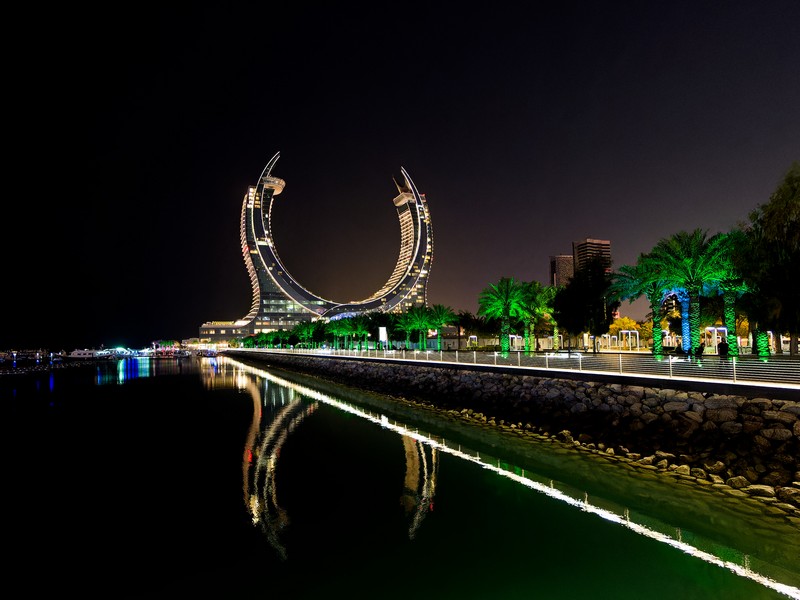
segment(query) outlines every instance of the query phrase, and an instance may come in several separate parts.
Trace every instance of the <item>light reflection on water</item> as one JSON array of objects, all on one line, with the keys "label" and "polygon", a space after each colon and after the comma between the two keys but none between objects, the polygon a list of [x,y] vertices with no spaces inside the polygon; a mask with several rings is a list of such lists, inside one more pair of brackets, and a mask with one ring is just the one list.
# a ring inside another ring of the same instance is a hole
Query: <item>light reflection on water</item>
[{"label": "light reflection on water", "polygon": [[[475,451],[435,434],[425,432],[378,412],[346,402],[310,387],[290,381],[264,370],[227,357],[201,360],[212,369],[203,371],[204,384],[210,388],[236,388],[250,393],[253,404],[253,418],[244,448],[243,469],[243,500],[255,526],[259,527],[280,558],[286,559],[286,548],[280,536],[288,523],[287,511],[280,505],[275,484],[275,474],[282,447],[291,433],[323,403],[396,433],[401,437],[406,457],[406,471],[404,504],[409,520],[408,538],[414,539],[435,499],[439,453],[445,453],[471,463],[580,511],[591,514],[708,563],[729,571],[793,598],[800,598],[800,588],[779,580],[797,582],[799,574],[793,574],[730,546],[686,530],[604,498],[591,496],[587,492],[507,462],[500,458]],[[267,406],[271,407],[269,422],[261,422]]]}]

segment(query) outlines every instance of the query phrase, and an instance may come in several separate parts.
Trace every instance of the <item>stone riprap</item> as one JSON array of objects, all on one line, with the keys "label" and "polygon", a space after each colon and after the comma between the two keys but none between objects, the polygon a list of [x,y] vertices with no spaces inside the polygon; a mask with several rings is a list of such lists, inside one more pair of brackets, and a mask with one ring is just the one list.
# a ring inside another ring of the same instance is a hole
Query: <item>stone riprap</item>
[{"label": "stone riprap", "polygon": [[477,370],[304,355],[242,352],[239,356],[387,395],[426,408],[433,408],[470,421],[507,429],[511,432],[548,437],[584,449],[626,460],[642,468],[661,470],[709,485],[738,491],[787,511],[800,524],[800,403],[789,400],[688,391],[657,387]]}]

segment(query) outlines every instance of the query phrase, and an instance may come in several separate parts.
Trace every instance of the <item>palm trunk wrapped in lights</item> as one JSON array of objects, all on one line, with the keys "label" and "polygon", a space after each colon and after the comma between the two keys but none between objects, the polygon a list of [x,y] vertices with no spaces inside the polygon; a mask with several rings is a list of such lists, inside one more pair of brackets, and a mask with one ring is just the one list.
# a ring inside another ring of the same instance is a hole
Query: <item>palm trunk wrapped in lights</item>
[{"label": "palm trunk wrapped in lights", "polygon": [[724,314],[724,321],[727,332],[728,353],[732,356],[737,356],[739,352],[738,349],[738,343],[736,335],[736,318],[734,304],[736,296],[736,292],[731,290],[726,290],[723,292]]},{"label": "palm trunk wrapped in lights", "polygon": [[768,332],[763,330],[758,329],[753,333],[755,352],[759,357],[768,357],[770,354],[769,339]]},{"label": "palm trunk wrapped in lights", "polygon": [[700,341],[700,296],[699,291],[692,290],[689,295],[689,312],[690,340],[690,349],[694,350],[698,348]]},{"label": "palm trunk wrapped in lights", "polygon": [[663,356],[663,335],[661,327],[661,322],[660,315],[661,305],[660,296],[655,296],[648,298],[650,304],[651,317],[653,336],[653,355],[659,359]]},{"label": "palm trunk wrapped in lights", "polygon": [[[677,290],[676,293],[677,299],[681,306],[682,345],[682,349],[688,354],[690,354],[694,347],[691,333],[692,327],[690,320],[690,304],[689,295],[683,290]],[[699,315],[698,313],[697,322],[699,328]]]},{"label": "palm trunk wrapped in lights", "polygon": [[510,320],[506,319],[501,319],[500,342],[500,346],[501,352],[504,357],[508,355],[510,348]]}]

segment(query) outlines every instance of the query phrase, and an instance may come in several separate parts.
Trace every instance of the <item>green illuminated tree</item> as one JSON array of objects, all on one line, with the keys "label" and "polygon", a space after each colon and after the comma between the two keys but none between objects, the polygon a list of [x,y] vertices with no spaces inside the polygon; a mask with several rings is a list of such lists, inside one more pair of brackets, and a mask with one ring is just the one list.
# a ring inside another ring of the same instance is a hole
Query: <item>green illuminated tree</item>
[{"label": "green illuminated tree", "polygon": [[688,354],[700,344],[700,296],[704,288],[713,287],[726,276],[728,266],[725,254],[729,249],[724,235],[720,234],[709,237],[707,231],[696,229],[691,232],[682,231],[660,241],[651,252],[647,260],[652,269],[656,269],[665,286],[677,294],[681,307],[683,325],[682,336],[682,347]]},{"label": "green illuminated tree", "polygon": [[362,341],[363,343],[364,349],[368,349],[369,325],[369,318],[364,314],[359,314],[349,319],[352,329],[352,334],[358,350],[362,350]]},{"label": "green illuminated tree", "polygon": [[557,326],[552,318],[553,308],[553,302],[557,289],[553,286],[544,286],[538,281],[527,282],[522,284],[524,289],[524,313],[522,318],[524,325],[524,346],[525,352],[529,352],[531,348],[531,337],[535,337],[535,330],[537,325],[541,322],[548,319],[552,322],[555,328],[554,336],[557,336]]},{"label": "green illuminated tree", "polygon": [[336,350],[340,349],[340,340],[344,337],[347,332],[347,327],[343,324],[341,319],[332,319],[325,324],[325,331],[332,339],[334,349]]},{"label": "green illuminated tree", "polygon": [[430,310],[426,307],[422,306],[413,306],[408,309],[407,313],[413,326],[413,330],[418,332],[419,338],[419,349],[423,350],[427,349],[427,330],[432,327],[432,323]]},{"label": "green illuminated tree", "polygon": [[663,337],[661,333],[661,307],[666,291],[666,285],[662,278],[657,261],[643,254],[638,257],[636,265],[624,265],[619,268],[614,281],[610,287],[610,294],[618,301],[628,300],[630,304],[642,296],[645,296],[649,304],[653,335],[653,356],[660,357],[663,353]]},{"label": "green illuminated tree", "polygon": [[479,314],[485,317],[499,319],[500,325],[500,347],[503,355],[507,355],[510,348],[510,333],[511,319],[521,318],[525,313],[525,293],[523,284],[512,277],[502,277],[497,283],[491,284],[483,289],[479,297]]},{"label": "green illuminated tree", "polygon": [[443,327],[455,324],[457,320],[457,316],[454,310],[447,306],[439,304],[435,304],[429,308],[429,318],[431,326],[437,329],[437,350],[442,350],[442,329]]},{"label": "green illuminated tree", "polygon": [[396,327],[405,334],[405,348],[407,349],[411,347],[411,334],[415,329],[415,324],[412,317],[407,311],[398,315],[396,319]]},{"label": "green illuminated tree", "polygon": [[307,321],[303,321],[296,324],[292,330],[292,333],[298,337],[305,346],[309,348],[312,346],[312,342],[315,326],[313,322]]}]

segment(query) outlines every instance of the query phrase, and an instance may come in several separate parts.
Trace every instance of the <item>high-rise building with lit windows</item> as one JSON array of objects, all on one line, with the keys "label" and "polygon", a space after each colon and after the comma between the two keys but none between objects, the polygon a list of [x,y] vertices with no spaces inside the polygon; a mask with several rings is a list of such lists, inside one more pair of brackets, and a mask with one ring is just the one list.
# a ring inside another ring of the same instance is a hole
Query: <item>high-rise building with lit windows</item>
[{"label": "high-rise building with lit windows", "polygon": [[284,191],[285,181],[271,175],[280,153],[276,153],[263,170],[256,185],[250,186],[242,204],[240,235],[243,258],[249,275],[252,289],[252,301],[249,313],[238,321],[210,321],[200,326],[200,340],[221,340],[278,330],[289,330],[302,322],[320,319],[333,319],[371,312],[402,312],[413,306],[427,306],[427,285],[432,261],[433,241],[430,215],[425,195],[419,193],[405,169],[401,168],[401,176],[395,182],[398,192],[393,201],[399,219],[401,236],[399,256],[395,268],[384,285],[372,295],[363,300],[342,303],[325,299],[308,290],[288,273],[278,254],[271,228],[271,216],[275,198]]},{"label": "high-rise building with lit windows", "polygon": [[605,265],[607,272],[611,272],[612,259],[611,258],[611,241],[605,240],[587,238],[583,240],[573,242],[573,248],[574,268],[576,271],[582,268],[591,259],[595,257],[600,257]]}]

